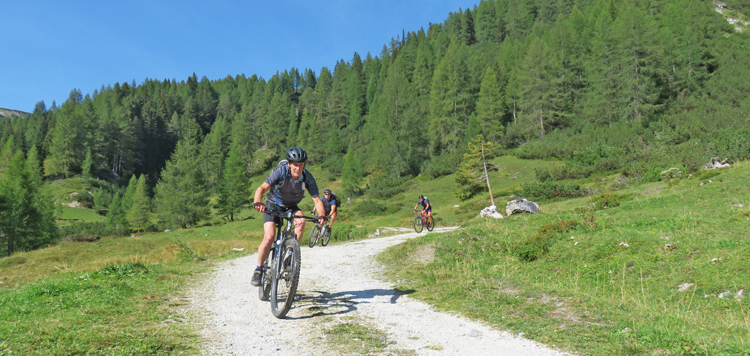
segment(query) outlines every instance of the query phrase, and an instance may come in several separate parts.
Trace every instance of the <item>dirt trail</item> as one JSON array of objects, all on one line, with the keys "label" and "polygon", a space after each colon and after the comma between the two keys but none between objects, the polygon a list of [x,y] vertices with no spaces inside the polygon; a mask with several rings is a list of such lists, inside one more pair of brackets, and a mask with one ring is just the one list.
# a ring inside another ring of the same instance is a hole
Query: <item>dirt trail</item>
[{"label": "dirt trail", "polygon": [[[372,258],[388,247],[419,235],[415,232],[324,247],[302,248],[302,269],[298,297],[286,319],[280,320],[272,316],[269,302],[261,302],[258,298],[257,288],[250,285],[249,280],[256,261],[256,254],[223,263],[204,283],[191,292],[191,310],[202,322],[207,355],[336,355],[347,354],[326,342],[323,331],[341,322],[356,323],[380,330],[386,334],[391,343],[382,354],[430,355],[565,355],[539,344],[455,315],[435,311],[427,304],[410,298],[407,291],[399,291],[379,277],[381,268]],[[448,230],[436,229],[434,233]]]}]

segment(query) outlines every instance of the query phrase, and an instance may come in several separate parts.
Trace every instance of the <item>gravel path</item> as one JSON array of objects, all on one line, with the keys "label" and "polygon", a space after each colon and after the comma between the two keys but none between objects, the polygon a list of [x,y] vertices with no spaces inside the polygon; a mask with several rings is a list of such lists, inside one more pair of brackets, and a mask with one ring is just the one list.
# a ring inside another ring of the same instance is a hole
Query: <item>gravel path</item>
[{"label": "gravel path", "polygon": [[[255,254],[223,263],[205,280],[204,284],[191,291],[191,310],[202,320],[205,355],[340,355],[347,354],[328,342],[322,331],[342,322],[355,323],[385,332],[390,343],[382,354],[414,355],[560,355],[564,354],[534,342],[459,316],[435,311],[427,304],[413,299],[378,276],[379,267],[373,257],[388,247],[419,235],[413,232],[404,234],[324,247],[317,246],[311,249],[304,245],[302,249],[302,266],[298,296],[286,319],[276,319],[271,313],[270,303],[259,301],[257,288],[250,285],[249,280],[256,261]],[[448,229],[435,229],[440,233]]]}]

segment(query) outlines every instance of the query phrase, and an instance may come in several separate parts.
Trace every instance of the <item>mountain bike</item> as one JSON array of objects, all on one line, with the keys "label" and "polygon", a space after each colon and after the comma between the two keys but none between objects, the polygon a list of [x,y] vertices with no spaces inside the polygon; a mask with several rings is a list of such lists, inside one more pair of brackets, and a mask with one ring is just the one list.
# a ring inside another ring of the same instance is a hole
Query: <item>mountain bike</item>
[{"label": "mountain bike", "polygon": [[[331,230],[328,224],[328,218],[322,226],[317,220],[314,226],[311,230],[308,239],[308,244],[311,249],[315,244],[319,241],[321,242],[321,246],[326,246],[330,240]],[[319,215],[313,214],[317,217]]]},{"label": "mountain bike", "polygon": [[414,228],[417,233],[421,233],[425,226],[429,231],[433,231],[434,227],[434,221],[432,216],[427,216],[424,211],[414,210],[419,213],[415,217],[414,224]]},{"label": "mountain bike", "polygon": [[270,300],[273,315],[279,319],[284,318],[291,308],[298,285],[301,265],[301,250],[294,231],[294,219],[305,219],[311,221],[317,221],[316,217],[300,216],[295,216],[293,211],[281,211],[279,207],[273,204],[267,204],[265,212],[275,217],[276,229],[275,239],[268,257],[263,264],[263,272],[259,289],[259,298],[263,301]]}]

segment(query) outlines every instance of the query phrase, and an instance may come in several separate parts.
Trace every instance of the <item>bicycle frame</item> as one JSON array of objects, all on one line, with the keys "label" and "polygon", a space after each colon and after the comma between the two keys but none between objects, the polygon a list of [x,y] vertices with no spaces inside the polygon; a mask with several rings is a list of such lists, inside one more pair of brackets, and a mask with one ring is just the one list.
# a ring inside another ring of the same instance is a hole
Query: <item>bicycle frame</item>
[{"label": "bicycle frame", "polygon": [[316,220],[316,218],[305,216],[297,216],[293,210],[281,211],[275,206],[268,204],[265,212],[274,217],[276,232],[268,258],[263,263],[264,268],[259,289],[259,298],[264,301],[271,299],[271,307],[273,315],[278,318],[284,318],[289,311],[294,300],[299,279],[301,256],[300,248],[294,230],[294,219]]},{"label": "bicycle frame", "polygon": [[[311,249],[320,240],[322,246],[326,246],[328,242],[324,237],[327,232],[329,232],[330,227],[329,223],[330,215],[324,216],[325,220],[323,224],[318,221],[315,222],[315,226],[311,230],[310,236],[308,238],[308,245]],[[318,218],[321,217],[316,213],[313,214]]]},{"label": "bicycle frame", "polygon": [[428,231],[432,231],[434,227],[434,222],[430,216],[426,215],[424,211],[419,211],[415,210],[415,215],[414,228],[417,233],[421,233],[422,229],[427,226]]},{"label": "bicycle frame", "polygon": [[[276,232],[274,240],[274,244],[273,248],[271,252],[272,260],[275,260],[278,255],[280,258],[280,250],[283,243],[284,239],[288,238],[292,238],[296,239],[296,237],[292,230],[294,226],[293,222],[295,217],[292,211],[290,210],[285,212],[283,217],[279,216],[281,221],[276,223]],[[280,273],[281,269],[281,263],[275,263],[275,269],[274,273]],[[282,226],[285,221],[286,225],[282,231]]]}]

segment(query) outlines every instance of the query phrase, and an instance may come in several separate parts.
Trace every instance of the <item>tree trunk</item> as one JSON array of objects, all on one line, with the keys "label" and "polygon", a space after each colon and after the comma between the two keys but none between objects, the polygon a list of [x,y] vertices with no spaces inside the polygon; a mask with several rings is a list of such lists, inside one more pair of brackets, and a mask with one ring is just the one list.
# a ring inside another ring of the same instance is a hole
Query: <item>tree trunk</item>
[{"label": "tree trunk", "polygon": [[485,177],[488,187],[488,189],[492,205],[496,206],[494,202],[494,198],[492,194],[489,178],[487,169],[486,164],[486,162],[484,152],[483,143],[482,141],[482,156],[484,171]]},{"label": "tree trunk", "polygon": [[541,128],[540,135],[540,139],[543,139],[544,137],[544,131],[543,114],[543,109],[540,109],[540,130]]}]

